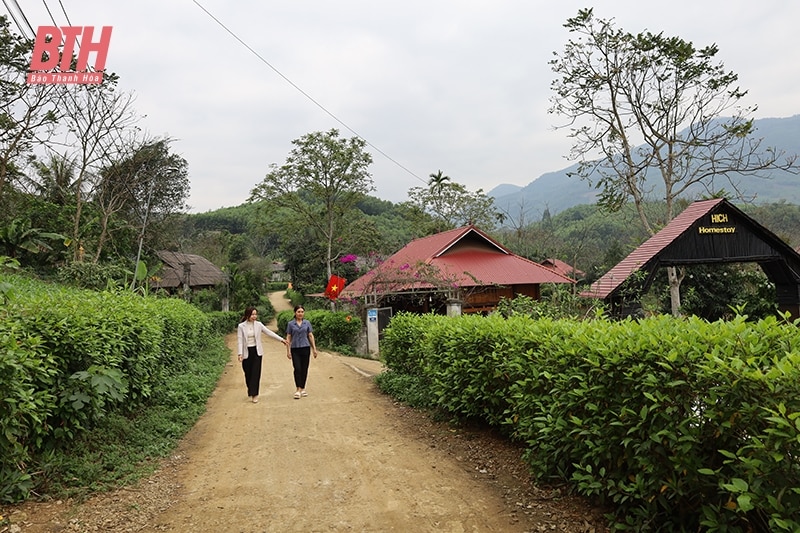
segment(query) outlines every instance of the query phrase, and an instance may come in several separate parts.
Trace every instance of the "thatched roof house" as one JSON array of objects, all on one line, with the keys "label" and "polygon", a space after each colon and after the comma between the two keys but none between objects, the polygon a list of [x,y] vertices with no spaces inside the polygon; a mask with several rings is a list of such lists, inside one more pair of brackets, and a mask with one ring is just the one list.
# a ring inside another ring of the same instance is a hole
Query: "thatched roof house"
[{"label": "thatched roof house", "polygon": [[163,264],[163,268],[159,280],[153,283],[153,287],[169,290],[181,288],[196,289],[210,288],[226,281],[226,274],[211,262],[202,256],[169,251],[160,251],[156,253]]}]

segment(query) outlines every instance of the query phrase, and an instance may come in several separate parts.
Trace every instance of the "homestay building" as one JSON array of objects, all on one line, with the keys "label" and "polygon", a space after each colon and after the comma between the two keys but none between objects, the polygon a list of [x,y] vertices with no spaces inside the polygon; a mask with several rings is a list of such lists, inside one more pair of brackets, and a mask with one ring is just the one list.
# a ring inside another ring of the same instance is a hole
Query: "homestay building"
[{"label": "homestay building", "polygon": [[369,272],[346,286],[340,297],[363,299],[368,308],[391,308],[393,313],[402,311],[456,315],[463,313],[484,313],[493,311],[502,298],[511,299],[520,294],[539,300],[541,285],[546,283],[573,284],[573,280],[555,270],[514,254],[473,225],[463,227],[414,240]]},{"label": "homestay building", "polygon": [[725,199],[714,199],[694,202],[658,232],[600,278],[582,295],[604,300],[615,316],[626,315],[639,304],[628,295],[629,281],[638,273],[640,284],[637,288],[643,292],[650,286],[658,269],[664,267],[700,264],[739,263],[757,263],[771,282],[775,285],[778,309],[782,312],[789,312],[793,319],[800,318],[800,254],[786,243]]}]

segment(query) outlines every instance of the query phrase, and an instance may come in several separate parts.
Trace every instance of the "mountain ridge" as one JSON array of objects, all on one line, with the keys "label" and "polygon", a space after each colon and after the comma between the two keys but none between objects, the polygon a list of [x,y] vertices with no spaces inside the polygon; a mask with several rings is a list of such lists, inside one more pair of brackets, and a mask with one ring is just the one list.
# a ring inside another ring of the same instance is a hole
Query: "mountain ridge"
[{"label": "mountain ridge", "polygon": [[[578,205],[596,203],[597,191],[588,181],[569,175],[577,171],[577,163],[562,169],[545,173],[524,186],[501,184],[490,190],[486,195],[493,198],[497,209],[512,218],[523,216],[528,220],[539,218],[546,211],[554,214]],[[755,203],[770,203],[783,201],[800,205],[800,176],[783,171],[773,171],[768,180],[741,175],[737,180],[743,192],[748,196],[755,196]],[[762,148],[773,147],[784,151],[787,156],[800,154],[800,114],[789,117],[771,117],[754,120],[754,137],[762,139]],[[703,193],[697,189],[692,189],[694,199]]]}]

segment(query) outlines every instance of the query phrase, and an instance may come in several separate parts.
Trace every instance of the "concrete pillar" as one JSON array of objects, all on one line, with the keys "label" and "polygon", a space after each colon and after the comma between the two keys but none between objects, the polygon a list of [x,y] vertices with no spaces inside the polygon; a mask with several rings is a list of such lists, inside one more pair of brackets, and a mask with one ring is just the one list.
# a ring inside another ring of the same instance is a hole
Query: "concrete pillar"
[{"label": "concrete pillar", "polygon": [[367,347],[368,353],[374,356],[379,356],[379,339],[378,316],[378,309],[375,307],[369,307],[367,310],[367,322],[366,326],[367,332]]},{"label": "concrete pillar", "polygon": [[462,301],[457,299],[448,299],[447,304],[447,316],[452,317],[461,316],[462,312]]}]

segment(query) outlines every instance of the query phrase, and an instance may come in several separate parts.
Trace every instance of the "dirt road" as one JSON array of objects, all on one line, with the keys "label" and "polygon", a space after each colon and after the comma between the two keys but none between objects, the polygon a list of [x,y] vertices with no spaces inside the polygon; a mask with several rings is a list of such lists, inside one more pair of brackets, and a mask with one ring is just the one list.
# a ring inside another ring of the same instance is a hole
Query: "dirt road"
[{"label": "dirt road", "polygon": [[[230,335],[231,359],[203,416],[160,471],[135,487],[97,496],[79,507],[60,502],[23,507],[20,532],[38,533],[62,531],[221,532],[253,533],[274,532],[471,532],[600,531],[595,513],[569,498],[553,499],[553,493],[537,490],[529,484],[517,451],[499,442],[433,422],[418,413],[398,405],[378,391],[371,377],[382,369],[380,362],[321,352],[311,363],[307,388],[309,397],[293,400],[292,367],[281,344],[266,338],[260,403],[249,403],[240,364],[236,361],[235,336]],[[279,294],[272,299],[277,310],[288,308],[288,302]]]}]

